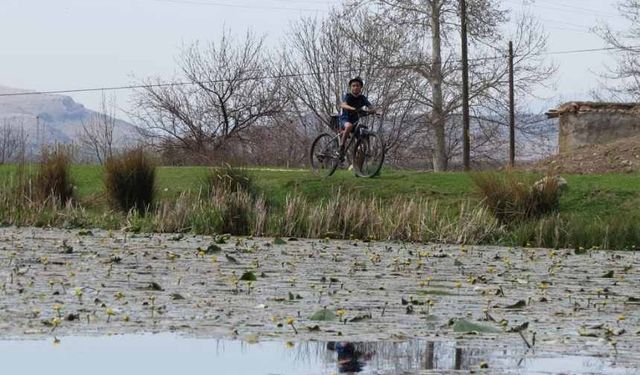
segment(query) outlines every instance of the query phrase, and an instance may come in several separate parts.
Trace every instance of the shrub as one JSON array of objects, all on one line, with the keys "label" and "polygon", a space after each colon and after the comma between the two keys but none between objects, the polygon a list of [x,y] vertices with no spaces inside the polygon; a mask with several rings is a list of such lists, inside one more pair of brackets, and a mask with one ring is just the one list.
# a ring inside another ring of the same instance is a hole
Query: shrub
[{"label": "shrub", "polygon": [[111,158],[106,162],[105,186],[109,199],[112,205],[117,208],[127,212],[133,209],[140,213],[146,212],[153,203],[155,195],[155,167],[146,155],[142,149],[135,149],[125,153],[120,156]]},{"label": "shrub", "polygon": [[225,166],[212,168],[207,175],[206,187],[210,195],[217,191],[230,193],[237,192],[244,192],[253,197],[257,196],[258,190],[251,175],[246,168],[236,167],[226,164]]},{"label": "shrub", "polygon": [[35,180],[35,187],[36,197],[39,201],[52,200],[56,202],[56,204],[63,205],[73,197],[73,186],[70,175],[70,170],[71,160],[63,150],[59,149],[52,152],[45,150],[42,156],[42,160],[39,165]]},{"label": "shrub", "polygon": [[519,176],[509,172],[505,173],[490,172],[474,174],[472,178],[476,186],[481,199],[497,219],[506,224],[518,222],[537,217],[553,212],[558,210],[561,189],[556,178],[546,178],[535,183],[536,178],[532,176]]}]

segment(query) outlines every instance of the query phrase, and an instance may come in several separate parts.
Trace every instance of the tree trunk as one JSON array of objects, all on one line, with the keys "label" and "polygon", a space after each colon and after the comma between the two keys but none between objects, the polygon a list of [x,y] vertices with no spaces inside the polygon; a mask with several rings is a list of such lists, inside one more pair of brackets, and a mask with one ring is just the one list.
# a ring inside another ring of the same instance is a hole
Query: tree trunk
[{"label": "tree trunk", "polygon": [[435,149],[433,155],[433,167],[434,171],[445,171],[447,167],[445,131],[445,122],[443,104],[443,95],[442,86],[443,80],[441,50],[441,31],[440,27],[441,5],[441,0],[430,0],[431,12],[432,50],[432,96],[433,106],[431,114],[431,123],[434,128],[435,136]]}]

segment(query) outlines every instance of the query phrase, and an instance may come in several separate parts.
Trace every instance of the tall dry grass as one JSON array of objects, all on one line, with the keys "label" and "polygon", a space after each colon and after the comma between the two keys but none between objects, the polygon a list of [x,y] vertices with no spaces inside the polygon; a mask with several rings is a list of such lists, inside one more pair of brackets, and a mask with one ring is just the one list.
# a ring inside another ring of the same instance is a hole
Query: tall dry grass
[{"label": "tall dry grass", "polygon": [[124,154],[108,159],[105,165],[105,175],[104,179],[105,187],[109,200],[114,208],[127,212],[134,210],[143,215],[147,210],[151,209],[155,198],[155,166],[150,159],[141,148],[139,148],[124,153]]},{"label": "tall dry grass", "polygon": [[478,193],[483,202],[493,214],[497,218],[503,223],[519,223],[532,218],[536,218],[554,212],[558,210],[561,191],[555,178],[545,178],[542,183],[536,184],[537,177],[533,176],[528,176],[511,173],[484,172],[471,175]]},{"label": "tall dry grass", "polygon": [[70,174],[71,161],[70,157],[63,148],[58,148],[51,151],[47,149],[43,150],[42,159],[38,166],[35,178],[34,185],[35,198],[40,202],[54,202],[60,205],[64,205],[73,198],[73,191],[74,189]]}]

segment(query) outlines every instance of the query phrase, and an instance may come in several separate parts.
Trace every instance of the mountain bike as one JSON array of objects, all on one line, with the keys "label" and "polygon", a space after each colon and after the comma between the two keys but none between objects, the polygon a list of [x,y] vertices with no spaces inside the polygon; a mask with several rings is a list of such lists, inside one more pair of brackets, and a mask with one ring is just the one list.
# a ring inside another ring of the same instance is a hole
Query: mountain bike
[{"label": "mountain bike", "polygon": [[334,134],[322,133],[313,141],[310,151],[310,163],[314,174],[321,175],[325,177],[331,176],[342,162],[349,156],[356,176],[368,178],[374,177],[380,172],[385,156],[385,148],[381,137],[371,130],[366,124],[368,116],[379,116],[379,115],[363,111],[359,113],[360,118],[355,124],[342,153],[340,146],[341,134],[338,115],[332,116],[330,124]]}]

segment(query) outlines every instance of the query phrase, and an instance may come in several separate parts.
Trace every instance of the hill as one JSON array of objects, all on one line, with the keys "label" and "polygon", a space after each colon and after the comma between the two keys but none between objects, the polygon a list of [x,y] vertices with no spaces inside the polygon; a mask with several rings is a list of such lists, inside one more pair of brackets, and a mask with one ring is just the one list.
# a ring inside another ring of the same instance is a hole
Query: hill
[{"label": "hill", "polygon": [[[86,108],[81,104],[74,101],[70,96],[46,94],[36,95],[28,95],[31,91],[0,86],[0,94],[17,93],[23,93],[27,95],[5,96],[0,96],[0,125],[8,124],[13,127],[23,128],[27,136],[29,149],[37,148],[44,144],[50,144],[57,143],[68,144],[76,142],[83,123],[88,123],[91,119],[101,115],[100,113]],[[123,146],[131,142],[131,138],[137,138],[137,132],[135,126],[125,121],[114,119],[114,142],[116,147]]]}]

